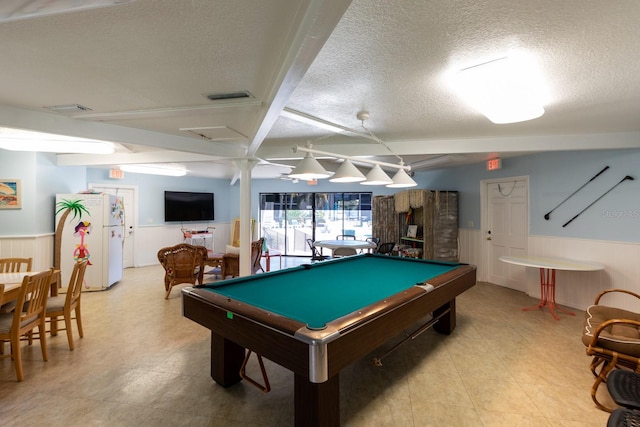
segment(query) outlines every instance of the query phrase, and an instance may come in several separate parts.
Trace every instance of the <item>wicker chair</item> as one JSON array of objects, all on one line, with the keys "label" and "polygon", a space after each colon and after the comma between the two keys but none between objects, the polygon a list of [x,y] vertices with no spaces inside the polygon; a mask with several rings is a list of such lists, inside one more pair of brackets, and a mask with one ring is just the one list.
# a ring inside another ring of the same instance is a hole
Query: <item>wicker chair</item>
[{"label": "wicker chair", "polygon": [[[237,277],[240,275],[239,268],[239,254],[224,254],[222,262],[222,278],[225,279],[229,276],[233,277]],[[251,275],[255,274],[260,271],[264,271],[260,263],[261,259],[264,238],[261,238],[251,243]]]},{"label": "wicker chair", "polygon": [[207,256],[207,249],[202,246],[194,246],[186,243],[182,243],[177,245],[160,249],[157,255],[159,261],[165,270],[165,274],[164,281],[166,293],[165,299],[168,299],[173,286],[186,283],[190,284],[203,283],[204,263]]},{"label": "wicker chair", "polygon": [[597,400],[597,391],[600,384],[607,381],[608,374],[615,368],[626,368],[640,373],[640,313],[633,312],[620,308],[601,305],[600,301],[603,296],[612,293],[619,293],[632,296],[640,301],[640,295],[626,290],[618,289],[610,289],[602,292],[596,297],[594,304],[586,308],[582,340],[586,348],[586,354],[593,357],[589,367],[596,378],[591,390],[591,396],[597,407],[608,412],[612,411]]}]

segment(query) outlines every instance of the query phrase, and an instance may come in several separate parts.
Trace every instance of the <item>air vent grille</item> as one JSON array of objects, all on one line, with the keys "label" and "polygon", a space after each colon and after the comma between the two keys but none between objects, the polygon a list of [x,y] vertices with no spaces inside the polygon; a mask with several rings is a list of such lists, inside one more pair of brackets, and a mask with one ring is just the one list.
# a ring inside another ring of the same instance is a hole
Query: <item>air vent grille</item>
[{"label": "air vent grille", "polygon": [[48,106],[44,107],[44,108],[54,112],[63,113],[74,113],[88,111],[92,111],[92,109],[88,107],[78,104],[69,104],[67,105],[60,105]]},{"label": "air vent grille", "polygon": [[212,94],[206,95],[207,99],[214,101],[226,100],[243,99],[248,99],[253,98],[252,94],[248,91],[240,91],[238,92],[222,93],[216,94]]}]

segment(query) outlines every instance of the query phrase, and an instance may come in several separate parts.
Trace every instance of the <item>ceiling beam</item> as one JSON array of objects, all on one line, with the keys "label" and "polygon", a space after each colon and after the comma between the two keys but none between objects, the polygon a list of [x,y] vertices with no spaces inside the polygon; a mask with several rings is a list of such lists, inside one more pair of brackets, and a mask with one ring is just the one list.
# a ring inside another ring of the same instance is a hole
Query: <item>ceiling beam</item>
[{"label": "ceiling beam", "polygon": [[288,46],[288,50],[282,52],[280,62],[281,66],[274,78],[265,98],[267,108],[263,110],[259,125],[247,149],[247,154],[250,158],[255,155],[288,102],[291,96],[340,20],[350,4],[352,0],[307,0],[301,6],[297,17],[299,21],[296,31],[292,32],[290,40],[284,43],[283,46]]}]

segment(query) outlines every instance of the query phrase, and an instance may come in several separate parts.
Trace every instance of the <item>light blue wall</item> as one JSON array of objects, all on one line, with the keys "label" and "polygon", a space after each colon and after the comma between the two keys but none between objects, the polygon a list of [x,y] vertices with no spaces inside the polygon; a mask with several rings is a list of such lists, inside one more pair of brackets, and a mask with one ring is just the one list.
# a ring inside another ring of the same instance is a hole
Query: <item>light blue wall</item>
[{"label": "light blue wall", "polygon": [[[480,228],[480,180],[529,175],[530,183],[530,234],[629,242],[640,242],[640,150],[603,150],[544,153],[504,159],[502,170],[487,172],[484,164],[468,165],[456,168],[416,173],[414,178],[419,184],[418,188],[459,191],[459,226],[465,228],[471,220],[475,229]],[[53,155],[0,151],[1,178],[22,179],[23,208],[19,210],[0,210],[0,235],[28,235],[54,232],[54,199],[56,193],[74,193],[87,188],[88,183],[137,185],[139,189],[139,226],[164,224],[163,203],[163,190],[190,191],[207,191],[215,193],[216,221],[229,222],[239,215],[240,183],[232,185],[226,180],[185,177],[176,178],[137,174],[126,174],[123,180],[108,179],[108,169],[76,167],[56,167]],[[251,187],[252,217],[258,219],[258,194],[264,192],[352,192],[373,191],[374,195],[394,194],[393,189],[363,186],[359,184],[335,184],[320,180],[315,187],[303,182],[296,183],[278,180],[254,180]],[[544,215],[603,168],[605,165],[611,168],[553,212],[549,221],[544,220]],[[566,228],[561,226],[627,175],[633,176],[637,180],[625,181],[582,214]]]},{"label": "light blue wall", "polygon": [[[519,176],[529,176],[530,182],[530,234],[539,235],[630,242],[640,242],[640,150],[603,150],[544,153],[505,159],[501,170],[487,172],[484,164],[471,165],[431,172],[419,177],[421,188],[458,189],[460,199],[460,227],[465,228],[470,220],[477,230],[480,226],[480,180]],[[627,175],[634,177],[634,181],[625,181],[583,213],[567,227],[562,225],[620,181]],[[582,189],[552,213],[548,222],[543,216],[605,167],[609,169]]]},{"label": "light blue wall", "polygon": [[7,236],[37,235],[50,233],[54,232],[55,193],[75,192],[86,187],[85,167],[60,168],[55,166],[55,155],[29,152],[16,152],[0,150],[0,178],[7,179],[20,179],[22,186],[22,209],[0,210],[0,235]]},{"label": "light blue wall", "polygon": [[138,185],[139,193],[138,214],[140,226],[160,225],[164,224],[164,191],[183,191],[210,192],[214,193],[215,222],[230,222],[233,217],[237,216],[238,206],[236,190],[229,186],[229,181],[225,180],[194,177],[169,177],[129,173],[125,172],[125,179],[117,180],[108,178],[108,169],[88,168],[87,175],[87,184],[94,183],[113,185]]}]

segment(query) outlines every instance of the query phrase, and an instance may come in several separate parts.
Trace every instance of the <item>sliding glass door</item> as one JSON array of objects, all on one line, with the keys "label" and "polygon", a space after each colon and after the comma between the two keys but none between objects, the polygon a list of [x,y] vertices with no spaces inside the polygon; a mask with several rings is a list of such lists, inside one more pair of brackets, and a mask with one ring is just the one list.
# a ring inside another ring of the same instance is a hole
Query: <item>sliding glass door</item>
[{"label": "sliding glass door", "polygon": [[311,253],[306,239],[317,240],[335,239],[337,235],[350,234],[361,240],[371,236],[371,193],[260,193],[260,230],[269,248],[277,249],[285,255],[311,256]]}]

